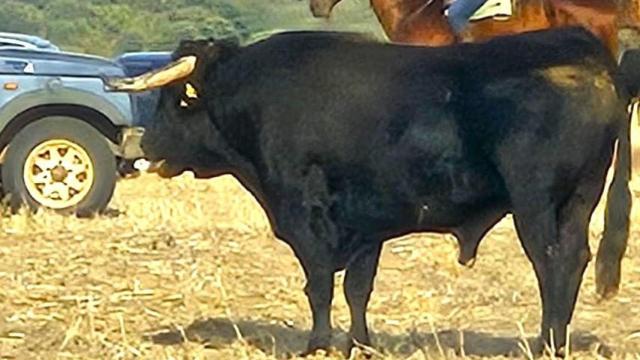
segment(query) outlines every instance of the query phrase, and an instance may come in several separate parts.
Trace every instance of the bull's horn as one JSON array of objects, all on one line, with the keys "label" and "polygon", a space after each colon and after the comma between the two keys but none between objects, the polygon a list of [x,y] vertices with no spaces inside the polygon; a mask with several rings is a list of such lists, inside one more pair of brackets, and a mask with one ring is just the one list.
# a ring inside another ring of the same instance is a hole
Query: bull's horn
[{"label": "bull's horn", "polygon": [[111,91],[136,92],[151,90],[169,84],[174,81],[182,79],[190,75],[195,68],[197,57],[193,55],[182,57],[175,61],[160,69],[157,69],[135,77],[111,78],[104,79],[106,90]]}]

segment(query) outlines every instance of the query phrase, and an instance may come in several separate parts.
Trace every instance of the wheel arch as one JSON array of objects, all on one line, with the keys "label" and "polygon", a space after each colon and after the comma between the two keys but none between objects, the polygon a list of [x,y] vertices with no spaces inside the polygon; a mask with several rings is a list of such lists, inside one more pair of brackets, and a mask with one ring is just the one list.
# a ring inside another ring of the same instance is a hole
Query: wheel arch
[{"label": "wheel arch", "polygon": [[120,127],[112,123],[108,117],[102,113],[92,108],[83,105],[67,104],[48,104],[32,107],[22,112],[9,121],[0,134],[0,147],[2,155],[15,135],[28,125],[41,119],[51,116],[63,116],[76,118],[89,124],[102,134],[108,140],[113,144],[117,144],[119,140]]}]

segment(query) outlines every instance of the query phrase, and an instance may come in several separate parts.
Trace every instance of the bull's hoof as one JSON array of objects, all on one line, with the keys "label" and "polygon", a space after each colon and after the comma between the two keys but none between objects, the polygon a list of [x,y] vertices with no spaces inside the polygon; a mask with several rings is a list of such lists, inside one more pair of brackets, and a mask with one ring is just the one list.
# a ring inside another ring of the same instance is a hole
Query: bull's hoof
[{"label": "bull's hoof", "polygon": [[461,265],[470,269],[473,268],[476,262],[476,256],[468,258],[461,256],[460,256],[458,260],[458,263]]},{"label": "bull's hoof", "polygon": [[324,352],[324,353],[329,355],[330,351],[331,335],[326,336],[314,337],[310,339],[308,343],[307,348],[304,352],[299,355],[302,357],[306,357],[311,355],[315,355],[320,352]]},{"label": "bull's hoof", "polygon": [[[345,356],[350,359],[353,358],[372,359],[375,354],[377,354],[376,350],[372,346],[370,341],[360,342],[353,338],[350,338],[349,342],[348,342],[346,351]],[[359,357],[355,357],[354,352],[360,355]]]},{"label": "bull's hoof", "polygon": [[562,358],[566,358],[566,349],[564,345],[555,349],[552,349],[544,339],[538,336],[530,345],[531,355],[538,358],[544,355],[551,357]]},{"label": "bull's hoof", "polygon": [[535,357],[539,357],[543,355],[545,351],[546,346],[546,342],[540,337],[538,337],[531,341],[529,345],[529,349],[531,352],[531,354],[525,354],[528,355],[532,355]]}]

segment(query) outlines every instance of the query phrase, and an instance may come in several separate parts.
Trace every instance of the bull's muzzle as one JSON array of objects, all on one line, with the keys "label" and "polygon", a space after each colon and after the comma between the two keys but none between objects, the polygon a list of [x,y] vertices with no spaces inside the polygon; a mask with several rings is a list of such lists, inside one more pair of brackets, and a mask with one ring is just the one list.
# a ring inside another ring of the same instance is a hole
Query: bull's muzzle
[{"label": "bull's muzzle", "polygon": [[180,58],[160,69],[154,70],[135,77],[111,77],[103,79],[106,91],[129,92],[140,92],[155,89],[185,78],[192,74],[195,68],[197,60],[197,56],[191,55]]},{"label": "bull's muzzle", "polygon": [[158,166],[159,166],[159,162],[153,162],[147,160],[147,159],[141,158],[143,159],[139,159],[134,162],[133,167],[137,170],[144,172],[152,172],[152,169]]},{"label": "bull's muzzle", "polygon": [[133,163],[134,168],[139,171],[157,175],[163,178],[171,178],[179,175],[185,170],[172,166],[165,161],[167,160],[151,161],[144,159],[138,159]]}]

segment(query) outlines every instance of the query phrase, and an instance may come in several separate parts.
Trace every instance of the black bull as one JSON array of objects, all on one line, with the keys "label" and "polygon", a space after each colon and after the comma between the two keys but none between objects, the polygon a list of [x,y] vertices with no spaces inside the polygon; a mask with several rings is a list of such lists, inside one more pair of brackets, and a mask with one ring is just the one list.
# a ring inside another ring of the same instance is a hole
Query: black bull
[{"label": "black bull", "polygon": [[542,299],[542,339],[563,347],[584,270],[591,257],[588,245],[589,219],[602,193],[617,139],[619,143],[614,177],[607,202],[606,229],[597,255],[597,291],[603,296],[613,295],[619,286],[621,261],[628,235],[630,203],[630,139],[625,104],[629,97],[616,84],[615,63],[595,37],[580,29],[563,29],[499,38],[484,44],[470,44],[439,48],[424,48],[376,43],[351,34],[299,32],[281,34],[245,47],[210,40],[183,42],[174,57],[183,62],[169,80],[163,70],[134,79],[109,79],[107,85],[114,90],[140,90],[163,85],[156,118],[142,141],[150,160],[166,160],[160,172],[169,177],[191,169],[201,178],[231,173],[254,195],[267,214],[276,235],[292,247],[303,268],[313,321],[308,350],[328,347],[330,339],[330,311],[335,271],[346,269],[344,289],[351,314],[351,337],[362,344],[370,344],[365,316],[383,240],[419,231],[453,233],[460,242],[460,263],[473,261],[480,238],[507,213],[512,213],[520,241],[536,272]]}]

